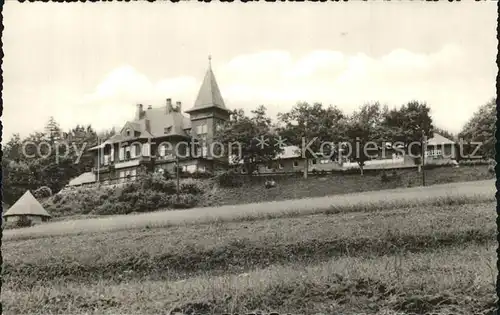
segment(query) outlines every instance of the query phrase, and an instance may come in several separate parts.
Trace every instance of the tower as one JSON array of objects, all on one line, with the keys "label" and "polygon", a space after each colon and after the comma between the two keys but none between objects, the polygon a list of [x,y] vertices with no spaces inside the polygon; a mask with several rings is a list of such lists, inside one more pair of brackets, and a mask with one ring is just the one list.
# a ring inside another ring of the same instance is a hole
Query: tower
[{"label": "tower", "polygon": [[[211,67],[211,56],[209,56],[209,65],[204,78],[194,105],[192,109],[185,111],[190,115],[192,135],[201,141],[205,145],[202,151],[203,157],[209,160],[213,160],[210,147],[213,143],[218,127],[222,123],[230,119],[230,112],[225,105]],[[217,149],[215,145],[213,150]]]}]

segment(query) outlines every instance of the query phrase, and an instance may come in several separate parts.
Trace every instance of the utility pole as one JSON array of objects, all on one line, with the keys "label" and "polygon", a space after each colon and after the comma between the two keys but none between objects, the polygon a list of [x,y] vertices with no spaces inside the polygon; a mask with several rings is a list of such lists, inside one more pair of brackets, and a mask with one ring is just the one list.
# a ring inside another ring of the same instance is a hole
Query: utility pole
[{"label": "utility pole", "polygon": [[421,158],[422,170],[421,168],[422,174],[422,185],[425,186],[425,160],[426,146],[426,142],[427,142],[424,130],[422,128],[421,146],[421,152],[422,150]]},{"label": "utility pole", "polygon": [[[303,176],[305,180],[306,179],[308,178],[309,166],[309,160],[307,156],[307,151],[305,152],[300,152],[305,155],[305,160],[304,172]],[[305,141],[307,144],[308,136],[308,122],[307,119],[304,123],[305,131],[304,135],[305,137]]]},{"label": "utility pole", "polygon": [[100,146],[99,136],[97,142],[98,147],[97,154],[97,184],[99,184],[99,178],[100,162],[100,150],[99,146]]},{"label": "utility pole", "polygon": [[176,154],[176,173],[177,189],[176,188],[177,203],[179,203],[179,186],[180,188],[179,179],[179,161],[178,154]]}]

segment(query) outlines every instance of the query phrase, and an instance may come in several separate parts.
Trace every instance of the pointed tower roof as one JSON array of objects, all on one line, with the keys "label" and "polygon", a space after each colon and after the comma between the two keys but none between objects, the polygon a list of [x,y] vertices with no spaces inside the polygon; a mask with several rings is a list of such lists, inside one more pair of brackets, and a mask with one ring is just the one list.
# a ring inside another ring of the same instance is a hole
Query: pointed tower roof
[{"label": "pointed tower roof", "polygon": [[13,205],[13,206],[9,208],[7,212],[2,216],[6,217],[8,216],[25,215],[31,215],[40,216],[51,217],[51,216],[34,197],[29,190]]},{"label": "pointed tower roof", "polygon": [[187,113],[206,108],[216,107],[226,111],[228,111],[225,105],[213,72],[211,66],[211,56],[209,56],[209,66],[206,73],[193,108],[186,111]]}]

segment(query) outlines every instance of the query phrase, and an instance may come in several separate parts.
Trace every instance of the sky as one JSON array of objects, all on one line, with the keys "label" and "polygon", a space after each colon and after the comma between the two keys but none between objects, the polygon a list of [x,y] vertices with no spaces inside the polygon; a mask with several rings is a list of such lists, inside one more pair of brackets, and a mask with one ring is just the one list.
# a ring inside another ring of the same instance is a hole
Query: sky
[{"label": "sky", "polygon": [[288,3],[236,3],[231,4],[186,2],[177,5],[169,2],[109,3],[22,3],[7,1],[4,6],[3,61],[3,143],[16,133],[26,136],[35,131],[41,131],[51,115],[66,130],[79,124],[90,124],[98,130],[115,126],[119,130],[127,120],[134,119],[136,104],[164,107],[166,98],[182,102],[184,110],[192,107],[208,64],[208,55],[212,55],[212,67],[228,109],[242,108],[248,113],[259,105],[265,105],[272,117],[289,110],[299,101],[320,102],[325,105],[336,105],[348,114],[366,102],[378,101],[392,108],[413,100],[423,101],[429,105],[435,125],[456,133],[479,107],[495,96],[496,59],[496,1],[447,3],[409,2]]}]

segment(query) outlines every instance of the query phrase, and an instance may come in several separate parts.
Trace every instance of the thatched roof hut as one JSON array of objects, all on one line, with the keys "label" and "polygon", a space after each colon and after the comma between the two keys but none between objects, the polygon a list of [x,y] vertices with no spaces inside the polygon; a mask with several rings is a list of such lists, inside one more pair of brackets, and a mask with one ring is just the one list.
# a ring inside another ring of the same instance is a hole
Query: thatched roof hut
[{"label": "thatched roof hut", "polygon": [[19,200],[6,211],[3,215],[5,222],[13,222],[18,220],[22,217],[28,219],[33,223],[37,223],[48,220],[51,216],[35,198],[28,189]]}]

